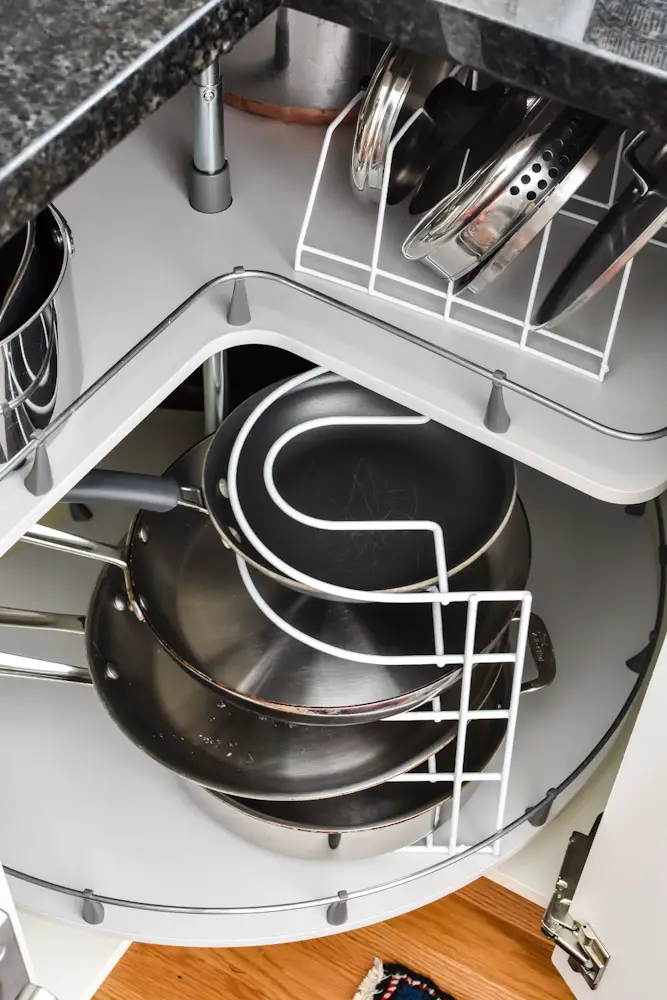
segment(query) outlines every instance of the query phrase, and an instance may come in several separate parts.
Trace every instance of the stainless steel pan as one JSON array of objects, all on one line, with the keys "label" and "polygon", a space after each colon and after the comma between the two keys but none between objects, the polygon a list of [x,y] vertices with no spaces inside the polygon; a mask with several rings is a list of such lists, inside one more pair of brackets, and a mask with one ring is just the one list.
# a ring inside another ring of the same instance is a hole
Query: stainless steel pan
[{"label": "stainless steel pan", "polygon": [[[201,808],[227,829],[245,841],[276,853],[306,860],[321,860],[335,862],[357,860],[391,852],[421,840],[449,819],[451,812],[452,782],[414,783],[393,781],[348,795],[301,802],[266,802],[221,795],[200,787],[190,788],[190,793]],[[504,739],[507,723],[498,719],[469,722],[464,767],[466,772],[477,773],[485,770]],[[512,672],[502,670],[485,704],[486,709],[507,708]],[[456,752],[456,739],[436,754],[437,768],[439,772],[453,772]],[[478,785],[472,782],[464,786],[462,798],[467,801]],[[416,770],[424,770],[426,765],[420,765]]]},{"label": "stainless steel pan", "polygon": [[[430,604],[394,606],[338,602],[297,594],[264,574],[249,569],[249,577],[271,610],[307,635],[360,655],[347,661],[316,650],[288,636],[259,610],[240,580],[236,557],[222,544],[208,516],[181,505],[167,513],[140,512],[132,525],[126,545],[112,547],[37,524],[25,537],[44,546],[85,556],[120,567],[125,575],[126,603],[153,631],[168,653],[196,678],[209,685],[225,700],[294,722],[337,725],[359,723],[408,710],[456,683],[460,672],[457,666],[375,664],[364,662],[368,654],[406,656],[433,654],[433,624]],[[523,506],[516,504],[503,532],[482,556],[455,577],[455,589],[465,591],[524,590],[530,569],[530,533]],[[487,651],[501,638],[516,608],[512,602],[481,602],[474,646],[477,652]],[[209,442],[203,440],[178,460],[168,473],[178,483],[200,480]],[[454,603],[442,613],[447,652],[461,653],[464,646],[466,606]]]},{"label": "stainless steel pan", "polygon": [[62,215],[52,206],[47,206],[34,221],[25,226],[0,248],[0,400],[3,416],[0,426],[0,463],[19,453],[37,429],[46,428],[56,412],[73,399],[80,390],[82,373],[78,332],[71,279],[72,236]]},{"label": "stainless steel pan", "polygon": [[[181,669],[156,641],[150,630],[126,609],[122,571],[108,566],[100,576],[85,624],[90,678],[84,670],[67,665],[0,653],[0,673],[23,677],[40,677],[92,683],[113,720],[138,747],[165,766],[189,780],[229,795],[271,800],[301,800],[346,794],[378,784],[416,765],[451,742],[457,734],[454,722],[370,722],[362,726],[332,727],[300,726],[239,709]],[[3,609],[0,623],[80,632],[82,618]],[[483,707],[497,676],[496,666],[484,676],[473,676],[472,708]],[[537,682],[527,681],[526,690],[548,682],[548,664],[543,657]]]},{"label": "stainless steel pan", "polygon": [[225,81],[225,102],[240,110],[291,123],[322,125],[331,122],[359,90],[361,79],[373,70],[371,39],[357,31],[299,11],[281,6],[247,33],[220,62]]}]

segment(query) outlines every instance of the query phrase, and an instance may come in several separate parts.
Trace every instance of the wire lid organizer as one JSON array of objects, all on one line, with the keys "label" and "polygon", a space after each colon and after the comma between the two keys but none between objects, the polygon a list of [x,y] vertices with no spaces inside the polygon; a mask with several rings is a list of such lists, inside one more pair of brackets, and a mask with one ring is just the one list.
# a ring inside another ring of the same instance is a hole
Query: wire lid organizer
[{"label": "wire lid organizer", "polygon": [[[396,146],[425,113],[419,108],[395,135],[388,147],[382,189],[375,219],[368,206],[359,204],[349,185],[338,176],[330,184],[327,180],[341,166],[331,144],[336,134],[344,135],[341,125],[366,94],[362,91],[346,106],[326,130],[297,243],[294,270],[319,277],[339,285],[361,291],[476,334],[502,341],[513,348],[538,356],[602,382],[610,369],[610,358],[632,268],[632,259],[624,266],[615,296],[586,314],[586,319],[567,326],[568,335],[530,324],[545,268],[552,255],[549,250],[553,225],[559,220],[550,221],[533,247],[524,252],[508,277],[477,297],[454,290],[454,283],[428,273],[424,267],[402,259],[399,248],[409,228],[401,209],[386,214],[389,179]],[[336,199],[338,211],[353,203],[372,241],[363,239],[356,228],[354,238],[337,240],[336,251],[323,247],[329,236],[320,238],[320,245],[306,240],[318,226],[313,221],[325,199]],[[576,193],[557,215],[593,226],[615,201],[621,175],[624,135],[615,147],[608,178],[599,182],[607,188],[601,198]],[[459,175],[459,185],[465,176],[465,158]],[[658,238],[650,242],[665,247]],[[338,252],[339,242],[347,252]],[[345,156],[350,156],[344,140]]]},{"label": "wire lid organizer", "polygon": [[[452,783],[451,817],[447,844],[436,843],[433,833],[412,849],[455,854],[467,846],[459,842],[459,824],[463,783],[496,782],[499,786],[494,830],[503,828],[533,595],[525,590],[473,592],[449,591],[446,554],[442,526],[429,520],[333,520],[317,518],[296,509],[281,495],[274,478],[275,463],[282,450],[296,437],[326,426],[421,426],[430,420],[417,414],[406,416],[330,416],[308,420],[284,432],[269,449],[263,464],[263,482],[272,501],[289,517],[313,529],[337,532],[394,531],[428,532],[433,539],[438,585],[417,593],[372,592],[330,584],[298,570],[276,555],[262,540],[249,522],[239,496],[237,477],[240,458],[252,428],[277,400],[298,386],[327,372],[317,367],[277,387],[253,410],[238,434],[231,453],[226,484],[233,513],[245,537],[276,570],[328,597],[349,601],[395,605],[430,604],[432,610],[433,652],[410,655],[380,655],[339,648],[301,631],[282,618],[261,596],[242,557],[236,556],[239,573],[249,595],[264,614],[291,637],[316,650],[341,659],[381,665],[436,665],[441,668],[461,668],[461,696],[458,710],[442,711],[438,697],[425,709],[403,713],[385,721],[412,721],[416,723],[453,721],[457,723],[455,766],[453,772],[439,772],[435,753],[428,758],[427,771],[409,771],[390,780],[401,782]],[[516,605],[517,636],[514,652],[474,652],[479,603],[493,601]],[[464,765],[468,724],[477,719],[505,719],[507,728],[499,771],[465,772]],[[472,669],[495,664],[505,664],[513,670],[508,708],[472,710],[470,704]],[[443,631],[442,610],[453,602],[467,605],[464,645],[461,651],[445,652],[447,638]],[[487,849],[498,855],[500,840]],[[436,807],[433,827],[437,827],[438,813]]]}]

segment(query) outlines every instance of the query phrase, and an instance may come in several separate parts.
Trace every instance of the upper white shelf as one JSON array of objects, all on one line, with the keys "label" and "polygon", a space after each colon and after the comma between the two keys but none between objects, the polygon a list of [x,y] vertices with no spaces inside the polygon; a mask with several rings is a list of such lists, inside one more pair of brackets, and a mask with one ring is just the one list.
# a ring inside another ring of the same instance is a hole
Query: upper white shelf
[{"label": "upper white shelf", "polygon": [[[48,444],[56,483],[50,494],[37,499],[25,492],[20,471],[0,484],[0,553],[6,549],[202,361],[220,348],[248,342],[273,343],[312,359],[491,445],[587,493],[614,503],[640,502],[661,492],[667,482],[667,439],[648,444],[608,439],[526,399],[506,394],[513,425],[502,437],[488,432],[482,424],[489,388],[486,380],[392,334],[289,289],[258,280],[249,287],[252,321],[248,328],[229,328],[224,317],[229,285],[205,296],[79,411]],[[321,129],[281,125],[227,110],[227,132],[234,198],[231,210],[219,216],[204,216],[191,210],[184,192],[189,123],[187,95],[179,95],[85,175],[58,200],[75,234],[74,276],[83,344],[85,381],[88,385],[206,280],[239,265],[293,276],[294,249],[322,137]],[[354,292],[305,277],[324,291],[510,377],[604,423],[630,430],[651,430],[667,424],[667,343],[659,312],[662,286],[658,260],[628,292],[627,320],[617,334],[610,374],[603,385],[535,357],[521,355],[510,347]],[[349,223],[348,214],[331,198],[329,221],[332,233]]]}]

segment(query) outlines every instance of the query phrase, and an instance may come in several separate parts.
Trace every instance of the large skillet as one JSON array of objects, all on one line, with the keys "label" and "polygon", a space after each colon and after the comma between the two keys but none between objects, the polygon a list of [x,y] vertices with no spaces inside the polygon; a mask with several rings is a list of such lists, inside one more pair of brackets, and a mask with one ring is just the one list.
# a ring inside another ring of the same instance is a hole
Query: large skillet
[{"label": "large skillet", "polygon": [[[423,604],[392,606],[332,601],[298,594],[250,567],[250,580],[271,609],[306,634],[357,654],[347,661],[316,650],[288,636],[259,610],[240,581],[236,558],[221,542],[208,517],[189,507],[179,506],[167,513],[140,512],[131,528],[126,546],[117,548],[38,525],[25,536],[46,546],[116,564],[125,571],[127,604],[147,623],[167,651],[197,679],[208,684],[225,700],[294,722],[321,724],[353,724],[398,713],[420,704],[459,680],[459,666],[440,667],[431,662],[404,664],[367,662],[369,653],[389,657],[434,657],[432,606]],[[523,507],[515,503],[506,527],[484,554],[456,575],[451,588],[462,591],[520,591],[526,587],[530,565],[530,532]],[[487,652],[501,639],[515,611],[515,602],[484,601],[479,603],[474,651]],[[442,612],[446,653],[461,654],[464,646],[467,604],[454,602]],[[167,476],[179,483],[195,482],[201,474],[209,444],[202,440],[173,464]]]},{"label": "large skillet", "polygon": [[[373,721],[358,727],[305,726],[278,722],[267,716],[241,710],[189,675],[165,652],[146,625],[138,621],[125,605],[123,576],[119,568],[107,566],[100,575],[85,625],[90,676],[71,666],[0,653],[0,674],[58,678],[80,681],[90,680],[113,720],[138,747],[171,770],[196,783],[235,796],[272,800],[307,800],[355,792],[387,780],[439,751],[456,737],[456,722]],[[44,613],[1,610],[0,623],[80,631],[82,619]],[[484,708],[498,676],[495,666],[473,673],[471,709]],[[449,689],[442,708],[458,708],[458,689]],[[523,689],[533,690],[536,682],[526,681]]]},{"label": "large skillet", "polygon": [[173,478],[93,471],[65,499],[76,502],[111,500],[154,511],[166,511],[183,504],[206,509],[227,544],[251,564],[284,584],[312,593],[314,588],[277,569],[248,541],[228,493],[229,470],[235,446],[240,449],[237,478],[239,499],[249,526],[275,555],[299,572],[332,585],[366,591],[419,591],[437,583],[433,536],[428,530],[331,531],[298,523],[276,505],[264,486],[263,469],[270,448],[283,434],[322,418],[345,419],[392,418],[394,424],[317,426],[295,436],[277,455],[274,482],[285,500],[304,514],[334,521],[430,521],[442,526],[450,579],[484,553],[502,531],[511,514],[516,498],[516,473],[512,459],[332,373],[313,370],[256,394],[231,414],[211,438],[200,478],[184,485]]},{"label": "large skillet", "polygon": [[[227,828],[245,841],[278,853],[309,860],[347,861],[379,855],[413,844],[444,824],[451,816],[453,785],[451,781],[425,782],[392,781],[347,795],[299,802],[270,802],[227,796],[200,788],[192,788],[191,793],[202,808]],[[463,768],[466,773],[479,773],[486,769],[505,738],[507,723],[504,719],[473,720],[468,725]],[[505,669],[500,674],[486,704],[486,709],[507,709],[511,682],[511,670]],[[457,740],[453,740],[436,755],[436,769],[441,774],[454,772]],[[463,784],[462,799],[466,800],[479,785],[473,781]],[[424,762],[415,770],[422,772],[427,770]]]}]

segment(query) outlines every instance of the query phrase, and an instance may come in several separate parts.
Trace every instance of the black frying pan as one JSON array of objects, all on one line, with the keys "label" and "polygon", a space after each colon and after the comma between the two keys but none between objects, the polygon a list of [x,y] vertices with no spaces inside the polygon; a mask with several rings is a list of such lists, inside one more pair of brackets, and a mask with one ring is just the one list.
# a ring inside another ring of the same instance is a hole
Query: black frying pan
[{"label": "black frying pan", "polygon": [[[434,421],[409,426],[353,426],[321,427],[296,436],[279,454],[275,467],[276,488],[290,504],[310,516],[335,520],[431,520],[443,527],[449,578],[474,562],[504,529],[516,499],[516,475],[513,460]],[[262,471],[269,449],[284,432],[321,417],[417,417],[410,410],[334,374],[315,369],[290,381],[290,388],[259,417],[242,448],[238,469],[238,496],[250,526],[272,552],[298,571],[335,586],[368,591],[420,591],[437,582],[432,533],[423,530],[333,531],[302,525],[278,508],[266,491]],[[310,592],[315,589],[274,568],[245,537],[228,496],[229,462],[240,431],[276,386],[254,395],[228,417],[211,439],[201,481],[186,490],[173,479],[94,471],[64,498],[71,502],[115,501],[162,512],[184,504],[201,506],[202,496],[212,521],[229,546],[251,564],[286,585]]]}]

